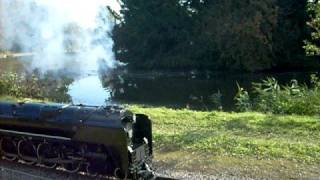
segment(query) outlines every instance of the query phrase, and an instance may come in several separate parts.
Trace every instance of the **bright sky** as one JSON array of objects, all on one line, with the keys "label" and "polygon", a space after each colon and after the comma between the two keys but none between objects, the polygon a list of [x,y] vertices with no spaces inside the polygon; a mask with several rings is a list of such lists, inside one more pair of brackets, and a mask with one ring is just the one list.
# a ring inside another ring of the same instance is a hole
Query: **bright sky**
[{"label": "bright sky", "polygon": [[114,10],[117,12],[119,12],[121,7],[120,6],[120,5],[117,0],[104,0],[106,3],[108,5]]},{"label": "bright sky", "polygon": [[50,19],[51,23],[52,24],[56,22],[58,23],[67,21],[74,22],[83,27],[91,27],[95,25],[95,20],[100,7],[108,5],[116,12],[119,12],[121,7],[117,0],[62,0],[33,0],[38,4],[44,6],[42,7],[47,7],[48,11],[54,19]]}]

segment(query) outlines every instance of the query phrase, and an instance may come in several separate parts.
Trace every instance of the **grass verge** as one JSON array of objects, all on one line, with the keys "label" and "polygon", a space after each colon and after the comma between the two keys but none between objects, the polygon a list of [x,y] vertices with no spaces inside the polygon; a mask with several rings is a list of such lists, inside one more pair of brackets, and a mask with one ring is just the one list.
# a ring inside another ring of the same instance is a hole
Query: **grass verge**
[{"label": "grass verge", "polygon": [[146,107],[134,105],[129,108],[136,113],[143,113],[149,115],[153,121],[153,131],[155,144],[156,148],[163,152],[184,151],[196,154],[203,154],[222,157],[251,158],[269,160],[281,159],[309,163],[320,163],[320,120],[318,116],[277,115],[252,112],[240,113],[212,112],[203,112],[188,110],[177,110],[159,107]]}]

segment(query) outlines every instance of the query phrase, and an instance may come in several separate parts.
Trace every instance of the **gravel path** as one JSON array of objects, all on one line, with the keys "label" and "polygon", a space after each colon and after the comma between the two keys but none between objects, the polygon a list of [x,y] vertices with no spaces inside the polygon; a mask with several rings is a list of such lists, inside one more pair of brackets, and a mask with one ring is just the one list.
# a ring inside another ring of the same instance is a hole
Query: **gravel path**
[{"label": "gravel path", "polygon": [[179,170],[170,169],[170,167],[163,164],[155,161],[154,165],[153,166],[156,172],[156,174],[167,177],[171,177],[176,179],[197,180],[251,180],[251,178],[247,177],[240,177],[226,174],[212,175],[211,173],[211,175],[198,172],[183,171]]},{"label": "gravel path", "polygon": [[157,172],[160,172],[162,176],[170,177],[178,179],[195,180],[218,180],[222,179],[231,180],[250,180],[250,178],[245,178],[233,177],[225,175],[219,176],[220,177],[213,175],[205,175],[200,173],[183,171],[179,171],[163,170],[159,170],[158,168]]},{"label": "gravel path", "polygon": [[[61,171],[51,170],[39,167],[33,167],[21,164],[17,164],[5,161],[0,161],[0,180],[84,180],[103,179],[101,178],[96,178],[88,177],[80,175],[73,175]],[[226,177],[218,177],[211,175],[203,175],[200,173],[194,173],[182,171],[177,172],[172,170],[165,169],[164,167],[157,167],[156,171],[158,175],[176,178],[179,179],[202,180],[201,179],[205,180],[224,179],[238,179],[240,178],[235,178],[224,176]]]},{"label": "gravel path", "polygon": [[[61,171],[45,169],[45,168],[29,166],[21,164],[18,164],[0,160],[0,180],[86,180],[101,179],[105,180],[106,178],[89,177],[78,174],[71,174]],[[218,173],[206,174],[199,172],[193,172],[181,170],[176,170],[169,166],[155,161],[155,164],[153,165],[157,175],[179,179],[194,180],[216,180],[220,179],[225,180],[241,180],[264,179],[276,179],[272,176],[267,177],[263,176],[255,176],[254,178],[249,174],[239,174],[232,172],[227,172],[221,171]],[[320,180],[319,176],[304,176],[297,178],[291,178],[294,179],[303,179]]]}]

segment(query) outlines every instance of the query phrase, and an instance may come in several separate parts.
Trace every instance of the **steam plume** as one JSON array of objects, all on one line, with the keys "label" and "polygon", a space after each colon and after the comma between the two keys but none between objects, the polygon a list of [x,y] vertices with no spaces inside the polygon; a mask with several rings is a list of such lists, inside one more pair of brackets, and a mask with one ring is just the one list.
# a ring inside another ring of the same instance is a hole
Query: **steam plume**
[{"label": "steam plume", "polygon": [[21,52],[33,52],[34,54],[30,67],[33,69],[38,69],[43,72],[61,70],[69,67],[81,72],[86,73],[97,70],[99,62],[103,61],[106,67],[113,67],[115,64],[112,48],[113,43],[107,32],[111,31],[113,24],[105,5],[117,5],[115,0],[21,0],[0,0],[0,17],[2,21],[0,25],[0,46],[2,49],[13,50]]}]

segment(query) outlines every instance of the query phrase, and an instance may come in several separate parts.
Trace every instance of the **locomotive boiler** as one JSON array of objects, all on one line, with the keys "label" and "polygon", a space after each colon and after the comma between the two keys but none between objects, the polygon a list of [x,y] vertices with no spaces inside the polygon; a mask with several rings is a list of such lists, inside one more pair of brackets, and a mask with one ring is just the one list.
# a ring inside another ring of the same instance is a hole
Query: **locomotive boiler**
[{"label": "locomotive boiler", "polygon": [[71,173],[75,173],[82,172],[89,175],[102,175],[108,177],[115,177],[123,179],[148,179],[153,176],[152,172],[148,166],[152,157],[152,138],[151,121],[147,116],[140,114],[134,114],[129,111],[117,106],[106,106],[100,107],[96,106],[74,105],[51,104],[45,103],[24,103],[0,102],[0,156],[4,159],[15,162],[22,162],[29,165],[35,165],[55,169],[62,169]]}]

